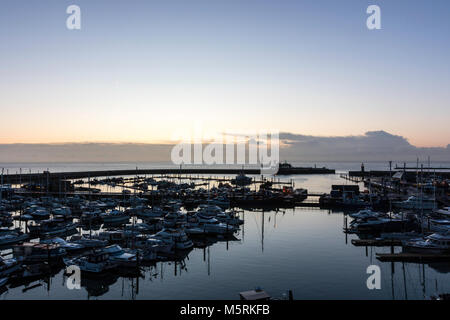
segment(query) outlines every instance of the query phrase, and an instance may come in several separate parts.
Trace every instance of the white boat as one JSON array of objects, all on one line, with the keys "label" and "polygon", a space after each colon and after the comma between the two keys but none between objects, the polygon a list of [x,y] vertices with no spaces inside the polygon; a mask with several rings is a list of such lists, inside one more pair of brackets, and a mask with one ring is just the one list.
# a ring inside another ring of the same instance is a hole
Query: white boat
[{"label": "white boat", "polygon": [[106,246],[108,243],[108,241],[104,240],[89,238],[87,238],[83,236],[77,235],[75,235],[70,238],[70,242],[77,244],[83,245],[85,248],[89,248],[91,249],[96,248],[100,248]]},{"label": "white boat", "polygon": [[360,212],[348,214],[351,217],[357,219],[362,219],[372,217],[378,217],[385,216],[385,214],[378,212],[373,211],[369,209],[366,209],[362,210],[358,211]]},{"label": "white boat", "polygon": [[414,252],[436,254],[446,254],[450,253],[450,233],[435,233],[422,239],[419,239],[408,241],[403,242],[403,247],[405,251],[410,252]]},{"label": "white boat", "polygon": [[421,209],[428,210],[432,210],[436,208],[436,202],[434,199],[428,198],[419,198],[415,196],[410,196],[407,200],[398,202],[394,202],[392,203],[393,207],[397,208],[406,209],[414,209],[418,210]]},{"label": "white boat", "polygon": [[21,234],[15,233],[9,233],[1,235],[0,236],[0,246],[4,246],[6,245],[13,244],[25,241],[26,240],[30,237],[29,236],[28,234],[19,233]]},{"label": "white boat", "polygon": [[164,229],[154,235],[151,236],[151,238],[163,241],[165,243],[169,244],[174,245],[175,249],[182,250],[184,250],[189,249],[193,247],[193,243],[187,236],[185,232],[179,229]]},{"label": "white boat", "polygon": [[230,234],[234,233],[237,229],[236,227],[222,223],[221,223],[216,219],[210,216],[205,216],[199,213],[198,212],[195,216],[191,217],[188,223],[188,227],[186,232],[193,234],[201,234],[200,230],[203,230],[203,233],[210,234]]},{"label": "white boat", "polygon": [[122,266],[127,267],[137,266],[137,257],[135,253],[131,253],[126,251],[123,249],[118,245],[111,245],[113,246],[109,246],[102,249],[102,252],[107,253],[109,256],[110,261],[117,263],[118,266]]},{"label": "white boat", "polygon": [[148,208],[138,211],[136,214],[138,217],[146,219],[155,219],[165,217],[163,216],[167,214],[167,212],[158,207],[157,207],[150,209]]},{"label": "white boat", "polygon": [[163,226],[169,228],[174,228],[177,226],[184,224],[186,220],[186,215],[183,214],[179,211],[173,211],[175,212],[170,212],[164,217]]},{"label": "white boat", "polygon": [[422,227],[432,232],[444,232],[442,233],[450,232],[450,220],[442,219],[435,219],[428,217],[427,217],[423,219],[422,223]]},{"label": "white boat", "polygon": [[66,216],[66,217],[71,215],[72,213],[70,208],[68,207],[59,207],[52,210],[52,214],[55,215]]},{"label": "white boat", "polygon": [[450,207],[444,207],[444,208],[436,210],[434,212],[441,215],[450,217]]},{"label": "white boat", "polygon": [[124,223],[128,222],[130,218],[129,215],[128,215],[122,211],[117,210],[113,210],[105,213],[102,213],[101,216],[104,222],[107,223]]},{"label": "white boat", "polygon": [[97,251],[84,256],[72,259],[64,259],[65,266],[75,265],[79,267],[81,271],[89,273],[101,273],[113,269],[117,267],[117,263],[110,260],[108,254],[101,251]]},{"label": "white boat", "polygon": [[20,245],[15,245],[13,249],[14,256],[18,257],[22,259],[26,262],[34,262],[54,260],[58,260],[66,255],[66,251],[57,244],[43,244],[37,243],[27,242]]},{"label": "white boat", "polygon": [[40,240],[40,243],[47,244],[56,244],[60,245],[60,247],[64,249],[68,252],[71,252],[81,250],[85,248],[85,246],[81,244],[68,242],[61,238],[57,237],[55,238]]},{"label": "white boat", "polygon": [[0,278],[0,287],[4,286],[8,281],[10,279],[7,277],[3,278]]},{"label": "white boat", "polygon": [[8,275],[17,271],[20,269],[20,264],[16,258],[5,259],[1,257],[0,258],[0,276],[2,277]]}]

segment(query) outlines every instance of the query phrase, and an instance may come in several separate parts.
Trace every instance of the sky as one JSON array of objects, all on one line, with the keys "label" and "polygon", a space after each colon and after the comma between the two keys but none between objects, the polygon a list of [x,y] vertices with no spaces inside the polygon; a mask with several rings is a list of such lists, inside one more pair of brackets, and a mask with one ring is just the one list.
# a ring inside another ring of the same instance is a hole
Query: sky
[{"label": "sky", "polygon": [[[42,0],[38,1],[2,0],[0,6],[0,109],[3,121],[0,130],[0,144],[26,143],[111,142],[158,143],[170,141],[180,131],[200,127],[206,132],[273,130],[295,134],[328,137],[363,135],[367,132],[381,130],[404,137],[416,147],[446,147],[450,142],[450,40],[450,2],[446,0],[425,1],[336,0],[165,0],[158,1]],[[81,7],[81,30],[66,29],[66,8],[73,3]],[[367,7],[373,3],[381,7],[381,30],[370,30],[366,27]]]}]

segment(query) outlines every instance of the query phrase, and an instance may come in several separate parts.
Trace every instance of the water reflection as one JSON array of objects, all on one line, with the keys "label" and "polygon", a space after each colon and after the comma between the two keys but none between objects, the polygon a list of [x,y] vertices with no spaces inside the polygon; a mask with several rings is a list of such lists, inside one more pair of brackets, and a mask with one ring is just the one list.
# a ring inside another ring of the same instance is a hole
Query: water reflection
[{"label": "water reflection", "polygon": [[[237,292],[261,285],[266,291],[277,294],[292,288],[295,299],[361,299],[427,299],[431,296],[449,291],[450,263],[420,263],[381,262],[376,259],[376,253],[398,252],[401,247],[356,247],[351,243],[351,239],[358,239],[356,235],[344,233],[345,215],[343,211],[303,208],[267,211],[259,210],[241,212],[241,217],[245,222],[233,237],[193,237],[194,249],[179,251],[157,262],[141,264],[138,269],[119,269],[101,276],[90,277],[83,274],[81,280],[81,290],[69,290],[66,285],[67,278],[62,265],[47,267],[45,264],[28,271],[28,276],[13,277],[0,291],[2,299],[187,299],[238,299]],[[379,265],[382,271],[382,290],[369,291],[366,286],[367,275],[366,268],[372,264]],[[76,231],[83,234],[89,234],[88,228],[81,227]],[[105,226],[99,225],[96,231],[104,230]]]}]

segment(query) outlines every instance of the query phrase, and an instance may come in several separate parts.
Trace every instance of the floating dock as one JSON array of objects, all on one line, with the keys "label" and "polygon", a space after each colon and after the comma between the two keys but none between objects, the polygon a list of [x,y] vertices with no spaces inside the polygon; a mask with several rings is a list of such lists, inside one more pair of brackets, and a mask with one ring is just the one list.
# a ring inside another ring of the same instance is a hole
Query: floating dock
[{"label": "floating dock", "polygon": [[377,259],[383,262],[417,262],[421,263],[430,262],[450,262],[450,254],[432,254],[410,253],[390,253],[386,254],[382,253],[376,253]]},{"label": "floating dock", "polygon": [[402,245],[402,241],[400,240],[386,239],[352,239],[351,242],[354,246],[375,246],[379,247],[386,246],[400,246]]},{"label": "floating dock", "polygon": [[[70,172],[53,172],[45,171],[41,173],[37,173],[7,174],[3,175],[3,183],[10,184],[24,183],[32,181],[33,182],[51,180],[68,180],[88,178],[121,176],[152,175],[162,175],[203,174],[214,175],[227,174],[236,175],[241,173],[251,175],[263,175],[260,169],[242,169],[220,168],[163,168],[159,169],[139,169],[117,170],[88,171]],[[330,169],[320,168],[294,168],[297,169],[289,173],[293,175],[304,174],[328,174],[335,171]]]}]

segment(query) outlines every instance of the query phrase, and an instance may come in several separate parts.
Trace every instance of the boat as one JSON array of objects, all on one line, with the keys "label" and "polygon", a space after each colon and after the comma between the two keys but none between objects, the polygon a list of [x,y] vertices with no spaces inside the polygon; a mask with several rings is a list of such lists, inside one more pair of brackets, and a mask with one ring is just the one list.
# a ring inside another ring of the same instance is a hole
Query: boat
[{"label": "boat", "polygon": [[101,248],[107,245],[109,241],[91,238],[87,238],[81,235],[74,235],[68,240],[72,243],[79,244],[85,247],[86,249],[90,249]]},{"label": "boat", "polygon": [[155,207],[151,209],[150,208],[146,208],[142,210],[137,211],[136,214],[137,217],[145,219],[156,219],[164,217],[167,213],[167,212],[158,207]]},{"label": "boat", "polygon": [[115,263],[119,266],[128,267],[136,267],[138,262],[136,253],[127,252],[118,245],[112,245],[102,249],[102,252],[107,253],[109,256],[110,261],[114,262]]},{"label": "boat", "polygon": [[3,287],[7,283],[9,279],[8,277],[3,277],[5,278],[0,278],[0,287]]},{"label": "boat", "polygon": [[235,178],[231,180],[231,183],[238,186],[244,186],[248,185],[252,183],[252,178],[245,175],[244,172],[241,172],[240,174],[235,177]]},{"label": "boat", "polygon": [[19,270],[21,265],[17,258],[4,259],[3,257],[0,257],[0,277],[3,277],[13,273]]},{"label": "boat", "polygon": [[356,213],[350,213],[349,216],[356,219],[362,219],[372,217],[379,217],[386,216],[386,214],[370,210],[371,209],[363,209],[365,210],[361,210]]},{"label": "boat", "polygon": [[70,221],[66,221],[62,219],[53,218],[55,219],[41,221],[39,224],[32,225],[28,225],[28,229],[32,235],[44,237],[51,237],[71,233],[71,232],[76,233],[76,229],[79,225]]},{"label": "boat", "polygon": [[41,240],[40,243],[47,244],[58,244],[58,245],[69,253],[85,249],[85,246],[81,244],[68,242],[61,238],[57,237],[54,238]]},{"label": "boat", "polygon": [[71,215],[72,213],[70,208],[68,207],[62,206],[64,207],[59,207],[52,210],[52,214],[54,215],[65,216],[67,217]]},{"label": "boat", "polygon": [[434,199],[428,198],[424,198],[426,197],[421,198],[414,196],[410,196],[407,200],[403,201],[398,201],[392,202],[392,206],[395,208],[406,209],[410,209],[421,210],[419,209],[427,210],[431,210],[436,209],[436,202]]},{"label": "boat", "polygon": [[408,219],[399,219],[380,217],[368,217],[363,219],[357,219],[353,220],[350,224],[350,229],[358,233],[381,233],[402,232],[413,231],[419,228],[415,221]]},{"label": "boat", "polygon": [[210,216],[206,216],[201,214],[202,213],[198,213],[189,219],[188,224],[186,230],[187,233],[196,234],[214,234],[214,235],[218,234],[222,235],[227,234],[231,234],[238,230],[237,228],[231,225],[228,225],[220,222],[216,219]]},{"label": "boat", "polygon": [[111,211],[103,213],[101,215],[102,218],[104,223],[112,223],[110,224],[117,223],[125,223],[129,221],[130,217],[125,212],[117,210],[111,210]]},{"label": "boat", "polygon": [[178,226],[180,226],[185,223],[186,219],[186,216],[181,213],[179,210],[170,212],[164,217],[163,226],[169,228],[174,228]]},{"label": "boat", "polygon": [[27,242],[20,245],[15,245],[13,249],[14,256],[22,258],[24,262],[33,262],[48,261],[57,262],[66,255],[66,251],[57,244],[45,244],[37,243]]},{"label": "boat", "polygon": [[150,237],[151,238],[163,241],[165,243],[173,245],[175,249],[181,250],[185,250],[189,249],[193,247],[193,242],[189,239],[184,231],[179,229],[166,228],[155,234]]},{"label": "boat", "polygon": [[43,208],[39,208],[34,210],[29,213],[32,217],[39,220],[40,219],[48,219],[50,217],[50,213],[45,209]]},{"label": "boat", "polygon": [[417,239],[403,242],[403,249],[407,252],[423,253],[438,254],[450,254],[450,232],[446,233],[435,233],[426,237],[421,239]]},{"label": "boat", "polygon": [[92,273],[97,274],[117,268],[117,263],[110,260],[108,254],[100,250],[100,251],[97,250],[84,256],[79,257],[72,259],[64,259],[65,266],[75,265],[79,267],[81,271],[88,273]]},{"label": "boat", "polygon": [[0,246],[4,246],[18,243],[22,242],[28,239],[30,235],[22,233],[17,233],[13,232],[15,233],[11,233],[1,234],[0,237]]}]

